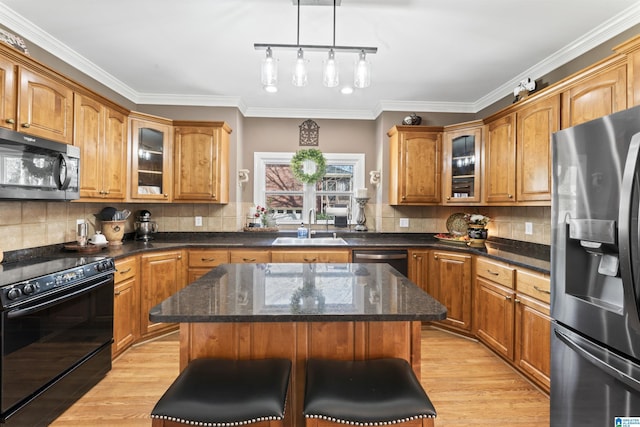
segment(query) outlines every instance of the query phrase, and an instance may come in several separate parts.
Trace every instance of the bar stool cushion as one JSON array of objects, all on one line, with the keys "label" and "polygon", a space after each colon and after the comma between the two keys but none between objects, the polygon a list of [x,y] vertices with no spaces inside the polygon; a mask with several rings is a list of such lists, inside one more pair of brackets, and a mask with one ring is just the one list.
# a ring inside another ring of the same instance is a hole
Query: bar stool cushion
[{"label": "bar stool cushion", "polygon": [[270,420],[280,420],[284,418],[286,396],[291,368],[291,361],[283,359],[229,360],[225,359],[204,358],[193,360],[180,374],[156,404],[150,417],[188,424],[219,427],[237,425]]},{"label": "bar stool cushion", "polygon": [[382,425],[399,423],[419,418],[436,418],[435,408],[406,360],[395,358],[352,361],[310,359],[307,364],[305,397],[303,413],[306,418],[321,418],[334,422],[361,425]]}]

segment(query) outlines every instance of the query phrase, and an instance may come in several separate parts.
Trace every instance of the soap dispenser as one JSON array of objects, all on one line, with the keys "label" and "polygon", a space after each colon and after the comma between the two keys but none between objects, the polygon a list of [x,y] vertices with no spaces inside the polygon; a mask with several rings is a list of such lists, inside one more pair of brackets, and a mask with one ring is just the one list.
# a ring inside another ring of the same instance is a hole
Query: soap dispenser
[{"label": "soap dispenser", "polygon": [[303,223],[302,222],[300,226],[297,230],[297,237],[302,239],[303,238],[308,238],[308,229],[305,228]]}]

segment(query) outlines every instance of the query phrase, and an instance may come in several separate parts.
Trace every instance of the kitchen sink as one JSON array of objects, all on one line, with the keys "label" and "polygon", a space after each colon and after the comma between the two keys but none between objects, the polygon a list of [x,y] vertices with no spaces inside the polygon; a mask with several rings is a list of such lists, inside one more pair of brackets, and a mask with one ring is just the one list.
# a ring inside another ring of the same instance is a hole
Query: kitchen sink
[{"label": "kitchen sink", "polygon": [[272,245],[277,246],[326,246],[347,245],[347,242],[343,239],[339,237],[337,238],[330,237],[324,238],[319,237],[317,238],[307,238],[285,237],[277,237],[272,243]]}]

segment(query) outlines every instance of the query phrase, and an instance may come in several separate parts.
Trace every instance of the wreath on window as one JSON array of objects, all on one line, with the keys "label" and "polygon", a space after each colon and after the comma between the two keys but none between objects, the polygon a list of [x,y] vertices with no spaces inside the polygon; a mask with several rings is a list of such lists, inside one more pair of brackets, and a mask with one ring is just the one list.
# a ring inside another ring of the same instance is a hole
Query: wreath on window
[{"label": "wreath on window", "polygon": [[[314,183],[320,180],[325,175],[326,169],[326,161],[321,151],[317,149],[304,149],[296,152],[291,161],[291,168],[295,178],[304,183]],[[313,161],[316,166],[315,173],[304,173],[304,162],[308,160]]]}]

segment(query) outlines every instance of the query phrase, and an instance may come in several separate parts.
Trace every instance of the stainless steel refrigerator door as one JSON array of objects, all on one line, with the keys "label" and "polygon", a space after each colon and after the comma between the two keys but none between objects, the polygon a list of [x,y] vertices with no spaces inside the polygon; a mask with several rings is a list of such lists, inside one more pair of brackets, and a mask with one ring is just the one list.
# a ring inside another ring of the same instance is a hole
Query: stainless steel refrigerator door
[{"label": "stainless steel refrigerator door", "polygon": [[591,341],[559,325],[554,322],[552,337],[551,403],[550,418],[550,427],[585,426],[614,426],[614,417],[640,417],[640,365],[622,357]]},{"label": "stainless steel refrigerator door", "polygon": [[630,144],[635,135],[640,133],[640,106],[558,132],[553,137],[553,159],[551,274],[551,314],[554,319],[597,341],[640,360],[640,329],[638,301],[640,269],[638,210],[640,203],[640,145]]}]

